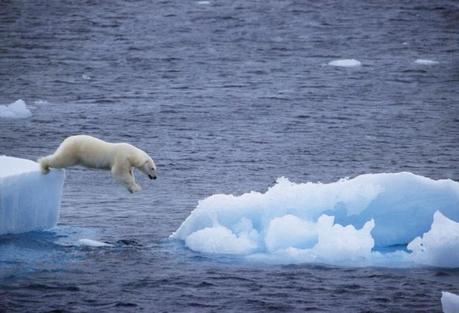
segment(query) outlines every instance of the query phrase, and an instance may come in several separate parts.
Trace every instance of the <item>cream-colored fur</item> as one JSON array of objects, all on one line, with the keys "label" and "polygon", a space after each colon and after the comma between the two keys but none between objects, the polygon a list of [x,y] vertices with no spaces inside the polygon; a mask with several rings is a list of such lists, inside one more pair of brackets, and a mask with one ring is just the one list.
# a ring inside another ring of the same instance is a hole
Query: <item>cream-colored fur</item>
[{"label": "cream-colored fur", "polygon": [[43,173],[47,174],[51,168],[64,168],[76,165],[81,165],[90,168],[111,170],[112,175],[115,179],[126,187],[131,193],[140,191],[141,187],[136,183],[133,173],[133,168],[137,168],[152,179],[156,179],[156,166],[154,162],[148,154],[141,150],[127,143],[111,143],[86,135],[79,135],[69,137],[64,140],[53,154],[39,159],[38,161]]}]

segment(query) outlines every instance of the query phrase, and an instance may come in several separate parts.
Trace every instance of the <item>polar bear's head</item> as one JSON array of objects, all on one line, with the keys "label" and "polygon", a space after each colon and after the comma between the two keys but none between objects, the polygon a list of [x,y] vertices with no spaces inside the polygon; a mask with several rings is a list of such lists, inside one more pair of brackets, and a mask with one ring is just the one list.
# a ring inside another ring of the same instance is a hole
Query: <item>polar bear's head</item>
[{"label": "polar bear's head", "polygon": [[142,165],[138,168],[141,171],[151,179],[156,179],[157,177],[156,170],[156,166],[153,160],[147,155],[146,154],[146,158]]}]

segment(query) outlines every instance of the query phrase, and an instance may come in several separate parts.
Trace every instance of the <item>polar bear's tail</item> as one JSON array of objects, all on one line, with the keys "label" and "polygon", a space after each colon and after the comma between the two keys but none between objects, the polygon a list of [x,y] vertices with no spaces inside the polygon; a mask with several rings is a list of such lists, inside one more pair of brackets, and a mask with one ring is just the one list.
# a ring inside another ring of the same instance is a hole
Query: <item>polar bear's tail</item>
[{"label": "polar bear's tail", "polygon": [[44,174],[48,174],[50,170],[50,163],[51,155],[37,159],[40,166],[41,172]]}]

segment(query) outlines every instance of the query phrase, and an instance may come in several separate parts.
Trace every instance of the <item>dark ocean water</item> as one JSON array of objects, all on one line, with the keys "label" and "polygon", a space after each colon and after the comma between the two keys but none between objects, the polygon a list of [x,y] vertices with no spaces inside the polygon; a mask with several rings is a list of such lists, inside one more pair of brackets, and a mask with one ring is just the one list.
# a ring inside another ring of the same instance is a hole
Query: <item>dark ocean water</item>
[{"label": "dark ocean water", "polygon": [[[282,266],[251,264],[232,258],[207,256],[187,250],[181,243],[167,240],[202,198],[219,192],[238,194],[252,190],[263,191],[282,175],[296,182],[331,181],[364,173],[409,171],[427,177],[459,179],[459,3],[455,1],[219,1],[52,1],[0,1],[0,105],[23,99],[32,107],[33,117],[22,120],[0,119],[0,154],[33,159],[51,153],[66,136],[85,132],[112,142],[127,141],[149,152],[157,162],[160,177],[154,183],[138,176],[143,192],[132,195],[112,180],[109,173],[78,168],[68,169],[59,224],[53,231],[0,237],[0,312],[440,312],[440,290],[459,293],[459,270],[425,269],[346,268],[306,265]],[[113,243],[114,248],[91,248],[74,246],[79,238],[91,238]],[[326,65],[330,60],[353,57],[364,64],[357,68],[337,68]],[[440,61],[438,65],[428,66],[413,63],[418,58]]]}]

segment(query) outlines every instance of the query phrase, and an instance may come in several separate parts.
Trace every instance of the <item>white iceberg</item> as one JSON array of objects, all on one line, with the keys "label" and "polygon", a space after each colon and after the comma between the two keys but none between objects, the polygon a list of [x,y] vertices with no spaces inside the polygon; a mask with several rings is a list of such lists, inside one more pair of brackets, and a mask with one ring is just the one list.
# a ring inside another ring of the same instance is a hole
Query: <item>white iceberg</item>
[{"label": "white iceberg", "polygon": [[[434,180],[409,173],[390,174],[368,174],[327,184],[311,183],[295,184],[282,177],[266,193],[252,192],[238,196],[217,194],[200,201],[197,207],[170,238],[183,240],[187,247],[195,251],[209,253],[242,255],[250,259],[281,263],[319,262],[333,264],[378,265],[397,266],[402,263],[421,264],[452,267],[459,267],[459,257],[446,257],[445,250],[457,247],[459,228],[456,224],[459,219],[459,183],[449,180]],[[448,232],[439,232],[438,228],[447,226]],[[419,240],[423,241],[423,249],[419,248]]]},{"label": "white iceberg", "polygon": [[329,62],[328,65],[332,66],[341,67],[356,67],[361,66],[361,62],[355,59],[337,59],[339,60],[334,60]]},{"label": "white iceberg", "polygon": [[12,119],[27,118],[33,115],[29,109],[28,110],[26,103],[22,100],[20,99],[16,101],[15,102],[8,105],[0,105],[0,118],[14,118]]},{"label": "white iceberg", "polygon": [[42,230],[54,227],[58,221],[62,190],[64,181],[65,174],[63,170],[53,170],[48,175],[44,175],[40,172],[38,163],[30,160],[23,159],[5,156],[0,156],[0,234],[19,233],[31,231]]},{"label": "white iceberg", "polygon": [[458,295],[448,292],[443,291],[442,294],[441,300],[443,313],[458,313],[459,311],[459,295]]}]

